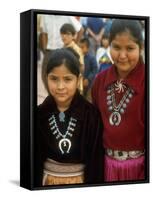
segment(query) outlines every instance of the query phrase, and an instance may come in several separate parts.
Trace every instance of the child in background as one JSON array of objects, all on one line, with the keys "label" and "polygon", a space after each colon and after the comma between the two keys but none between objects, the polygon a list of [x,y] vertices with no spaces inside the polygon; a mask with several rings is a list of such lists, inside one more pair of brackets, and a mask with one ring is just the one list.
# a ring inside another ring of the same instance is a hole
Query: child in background
[{"label": "child in background", "polygon": [[68,23],[64,24],[63,25],[60,29],[60,32],[62,40],[64,44],[64,46],[65,48],[70,47],[74,49],[78,54],[80,58],[79,60],[81,65],[80,70],[82,74],[84,71],[84,57],[82,51],[78,45],[74,42],[76,36],[76,32],[72,24],[66,24]]},{"label": "child in background", "polygon": [[141,55],[143,48],[143,43],[142,28],[138,20],[130,20],[116,19],[113,20],[110,32],[110,53],[114,63],[110,68],[97,75],[92,91],[93,103],[97,106],[100,111],[104,125],[103,139],[103,143],[105,150],[105,165],[104,167],[105,181],[145,180],[145,150],[144,109],[145,81],[145,67]]},{"label": "child in background", "polygon": [[88,38],[84,38],[80,40],[80,46],[84,55],[84,62],[85,68],[83,76],[84,78],[84,95],[90,102],[91,100],[91,87],[94,79],[96,75],[98,70],[97,65],[96,59],[94,55],[92,55],[89,51],[90,47],[90,43]]},{"label": "child in background", "polygon": [[105,34],[106,35],[103,35],[101,42],[101,47],[98,48],[96,53],[96,57],[98,65],[98,72],[100,72],[106,69],[111,66],[113,62],[111,58],[110,51],[109,40],[109,36]]},{"label": "child in background", "polygon": [[102,147],[102,124],[99,112],[97,110],[92,104],[85,100],[83,96],[79,94],[77,87],[79,83],[79,77],[80,73],[79,68],[80,63],[73,53],[67,49],[58,49],[53,51],[49,59],[46,70],[46,79],[49,95],[42,104],[39,105],[37,109],[37,131],[35,135],[34,154],[34,174],[35,186],[50,185],[89,183],[103,183],[103,162],[101,158],[103,156]]}]

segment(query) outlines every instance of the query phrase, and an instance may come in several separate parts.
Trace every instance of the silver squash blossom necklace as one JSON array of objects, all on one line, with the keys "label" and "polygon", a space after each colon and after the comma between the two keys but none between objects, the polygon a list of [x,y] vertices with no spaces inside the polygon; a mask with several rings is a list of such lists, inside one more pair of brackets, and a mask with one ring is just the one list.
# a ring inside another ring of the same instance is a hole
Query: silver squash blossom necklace
[{"label": "silver squash blossom necklace", "polygon": [[121,80],[119,81],[108,88],[107,93],[107,103],[108,109],[111,113],[109,119],[109,121],[110,125],[114,126],[118,126],[121,122],[122,121],[121,114],[124,114],[125,112],[126,107],[127,109],[127,103],[128,105],[133,96],[134,92],[132,89],[128,88],[120,101],[118,105],[117,105],[115,97],[115,91],[119,92],[117,93],[123,92],[126,87],[122,82]]},{"label": "silver squash blossom necklace", "polygon": [[72,145],[72,143],[70,139],[73,135],[76,125],[77,120],[72,117],[70,118],[67,129],[65,133],[66,134],[62,134],[59,129],[56,121],[55,115],[54,114],[48,119],[49,123],[50,129],[53,135],[55,136],[56,140],[59,140],[58,146],[62,154],[69,153]]}]

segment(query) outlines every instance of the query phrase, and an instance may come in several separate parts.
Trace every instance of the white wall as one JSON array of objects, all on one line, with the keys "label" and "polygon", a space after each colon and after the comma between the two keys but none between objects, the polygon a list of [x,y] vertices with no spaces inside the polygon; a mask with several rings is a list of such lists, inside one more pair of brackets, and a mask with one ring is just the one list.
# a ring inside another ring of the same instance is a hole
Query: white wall
[{"label": "white wall", "polygon": [[[80,198],[93,199],[111,199],[116,200],[122,199],[126,200],[133,199],[140,199],[138,200],[150,199],[151,191],[153,187],[153,184],[147,184],[116,186],[89,188],[73,189],[51,190],[30,192],[18,186],[19,184],[19,124],[20,120],[19,115],[19,83],[19,65],[20,51],[19,47],[20,29],[19,13],[32,8],[39,9],[59,10],[80,11],[114,14],[145,15],[151,16],[151,22],[150,35],[153,35],[153,26],[152,21],[153,13],[151,8],[152,6],[147,3],[152,1],[139,1],[127,0],[129,1],[117,0],[113,1],[109,0],[105,1],[99,0],[81,1],[63,0],[58,0],[54,1],[48,0],[27,0],[23,1],[19,0],[5,0],[1,1],[0,12],[0,95],[1,93],[0,100],[0,199],[19,199],[26,200],[30,198],[37,199],[76,199]],[[151,56],[150,71],[150,76],[153,75],[153,70],[152,68],[153,60]],[[151,85],[151,98],[153,91],[153,83],[151,79],[150,83]],[[151,142],[151,152],[153,148],[152,134],[150,140]],[[152,173],[153,167],[151,163],[151,181],[152,179]],[[153,51],[153,46],[151,45],[150,53]],[[151,38],[150,44],[153,44],[152,37]],[[151,119],[153,118],[153,114],[151,111]],[[153,107],[151,103],[150,109],[152,110]],[[150,161],[152,164],[152,156]],[[152,133],[152,128],[151,126],[151,135]]]}]

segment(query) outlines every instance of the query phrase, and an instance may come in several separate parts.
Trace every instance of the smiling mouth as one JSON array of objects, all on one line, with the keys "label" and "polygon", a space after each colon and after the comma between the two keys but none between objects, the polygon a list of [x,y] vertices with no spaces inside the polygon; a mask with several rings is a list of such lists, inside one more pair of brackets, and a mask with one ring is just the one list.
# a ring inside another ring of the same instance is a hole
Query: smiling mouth
[{"label": "smiling mouth", "polygon": [[67,94],[63,93],[57,93],[58,96],[65,96]]},{"label": "smiling mouth", "polygon": [[118,63],[123,64],[127,64],[128,61],[124,62],[126,61],[122,62],[124,61],[118,61]]}]

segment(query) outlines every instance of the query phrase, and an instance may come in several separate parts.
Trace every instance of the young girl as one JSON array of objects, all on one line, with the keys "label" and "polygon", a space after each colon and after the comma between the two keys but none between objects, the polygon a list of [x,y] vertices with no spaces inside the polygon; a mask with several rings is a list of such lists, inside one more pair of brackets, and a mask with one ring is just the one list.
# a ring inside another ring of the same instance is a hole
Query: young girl
[{"label": "young girl", "polygon": [[102,138],[101,134],[102,130],[100,116],[95,107],[84,99],[79,93],[77,89],[79,82],[79,61],[71,51],[67,49],[57,49],[52,54],[48,63],[46,73],[46,78],[49,94],[49,95],[42,104],[38,106],[37,119],[37,131],[35,137],[35,150],[34,154],[35,158],[34,168],[35,186],[50,185],[68,184],[87,183],[102,183],[103,178],[102,163],[101,157],[102,155]]},{"label": "young girl", "polygon": [[105,176],[105,181],[135,180],[144,179],[144,154],[145,150],[144,143],[144,70],[145,68],[141,56],[141,52],[143,48],[143,40],[141,27],[139,21],[132,20],[114,19],[110,32],[110,50],[111,56],[114,62],[114,65],[105,71],[99,74],[96,79],[92,91],[93,101],[100,111],[104,125],[103,142],[105,150],[105,168],[104,172]]}]

